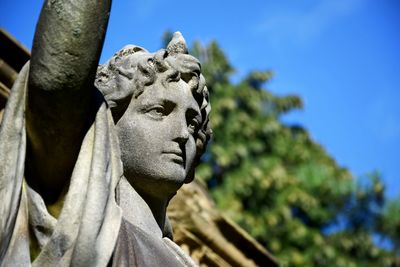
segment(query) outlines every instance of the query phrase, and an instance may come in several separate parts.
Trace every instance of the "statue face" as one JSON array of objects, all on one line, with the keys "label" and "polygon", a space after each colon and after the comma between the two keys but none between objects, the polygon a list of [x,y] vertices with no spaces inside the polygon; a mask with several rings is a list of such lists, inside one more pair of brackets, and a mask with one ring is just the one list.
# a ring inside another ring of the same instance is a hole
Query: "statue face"
[{"label": "statue face", "polygon": [[141,193],[159,196],[174,194],[184,182],[194,164],[196,148],[194,133],[196,133],[201,122],[201,117],[199,107],[193,96],[187,83],[182,80],[175,82],[162,82],[162,73],[155,83],[146,87],[140,96],[132,99],[126,111],[116,125],[121,149],[121,155],[124,168],[124,175],[135,189]]}]

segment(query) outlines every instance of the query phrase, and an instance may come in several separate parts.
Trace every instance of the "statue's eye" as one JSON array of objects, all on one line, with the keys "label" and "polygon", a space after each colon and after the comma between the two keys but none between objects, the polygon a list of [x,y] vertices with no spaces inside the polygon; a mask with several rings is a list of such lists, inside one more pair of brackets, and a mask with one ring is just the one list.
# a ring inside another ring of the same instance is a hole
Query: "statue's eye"
[{"label": "statue's eye", "polygon": [[200,125],[199,121],[195,118],[194,118],[190,120],[188,126],[188,128],[191,134],[195,133],[198,129]]},{"label": "statue's eye", "polygon": [[160,119],[167,115],[167,111],[163,106],[159,105],[152,107],[146,111],[146,115],[147,114],[152,117],[156,119]]},{"label": "statue's eye", "polygon": [[174,102],[166,100],[145,106],[143,110],[145,114],[149,116],[154,119],[162,119],[169,115],[175,109],[176,105]]}]

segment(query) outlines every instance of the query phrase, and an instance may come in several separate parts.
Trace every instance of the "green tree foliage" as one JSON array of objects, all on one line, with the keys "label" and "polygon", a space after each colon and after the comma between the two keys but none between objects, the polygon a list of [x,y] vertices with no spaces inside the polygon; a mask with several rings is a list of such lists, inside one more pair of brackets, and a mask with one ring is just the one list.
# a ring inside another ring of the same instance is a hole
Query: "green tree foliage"
[{"label": "green tree foliage", "polygon": [[[400,243],[400,200],[390,202],[388,206],[384,206],[384,187],[379,174],[373,174],[357,182],[348,170],[339,166],[320,144],[313,141],[306,129],[298,125],[289,125],[281,122],[281,117],[292,110],[304,108],[302,101],[297,95],[278,96],[262,87],[272,78],[273,73],[269,71],[254,71],[241,81],[235,84],[229,81],[234,69],[215,41],[204,47],[195,41],[191,52],[202,61],[202,70],[211,93],[212,110],[211,123],[214,135],[212,143],[204,157],[204,163],[198,167],[197,176],[207,183],[218,206],[276,255],[283,266],[330,266],[359,267],[394,266]],[[372,238],[377,232],[393,241],[396,250],[392,253],[377,247]]]}]

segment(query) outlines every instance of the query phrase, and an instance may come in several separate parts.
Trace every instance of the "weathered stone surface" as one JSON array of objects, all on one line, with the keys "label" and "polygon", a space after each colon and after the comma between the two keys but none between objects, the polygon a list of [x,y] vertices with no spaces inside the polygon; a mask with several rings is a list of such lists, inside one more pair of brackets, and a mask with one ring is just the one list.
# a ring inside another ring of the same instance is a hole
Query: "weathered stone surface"
[{"label": "weathered stone surface", "polygon": [[[191,266],[195,264],[169,238],[171,234],[166,209],[171,198],[182,185],[193,180],[195,166],[203,152],[210,135],[208,124],[208,94],[198,60],[187,54],[187,47],[181,34],[177,32],[167,48],[152,54],[137,46],[129,45],[121,50],[104,65],[97,68],[112,1],[45,0],[36,30],[31,60],[22,69],[15,82],[16,72],[5,61],[0,67],[7,87],[14,83],[6,105],[0,131],[0,263],[9,266],[93,266],[105,266],[110,263],[115,266]],[[3,99],[7,98],[7,90],[4,90]]]}]

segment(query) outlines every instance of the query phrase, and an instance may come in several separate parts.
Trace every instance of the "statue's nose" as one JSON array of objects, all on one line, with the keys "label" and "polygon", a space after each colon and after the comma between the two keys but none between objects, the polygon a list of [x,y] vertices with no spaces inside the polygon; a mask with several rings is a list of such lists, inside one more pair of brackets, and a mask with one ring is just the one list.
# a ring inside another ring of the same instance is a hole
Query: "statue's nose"
[{"label": "statue's nose", "polygon": [[174,133],[174,140],[180,144],[185,144],[189,138],[190,134],[186,120],[185,116],[177,116],[176,121],[176,123],[174,123],[174,128],[176,129],[173,129]]}]

